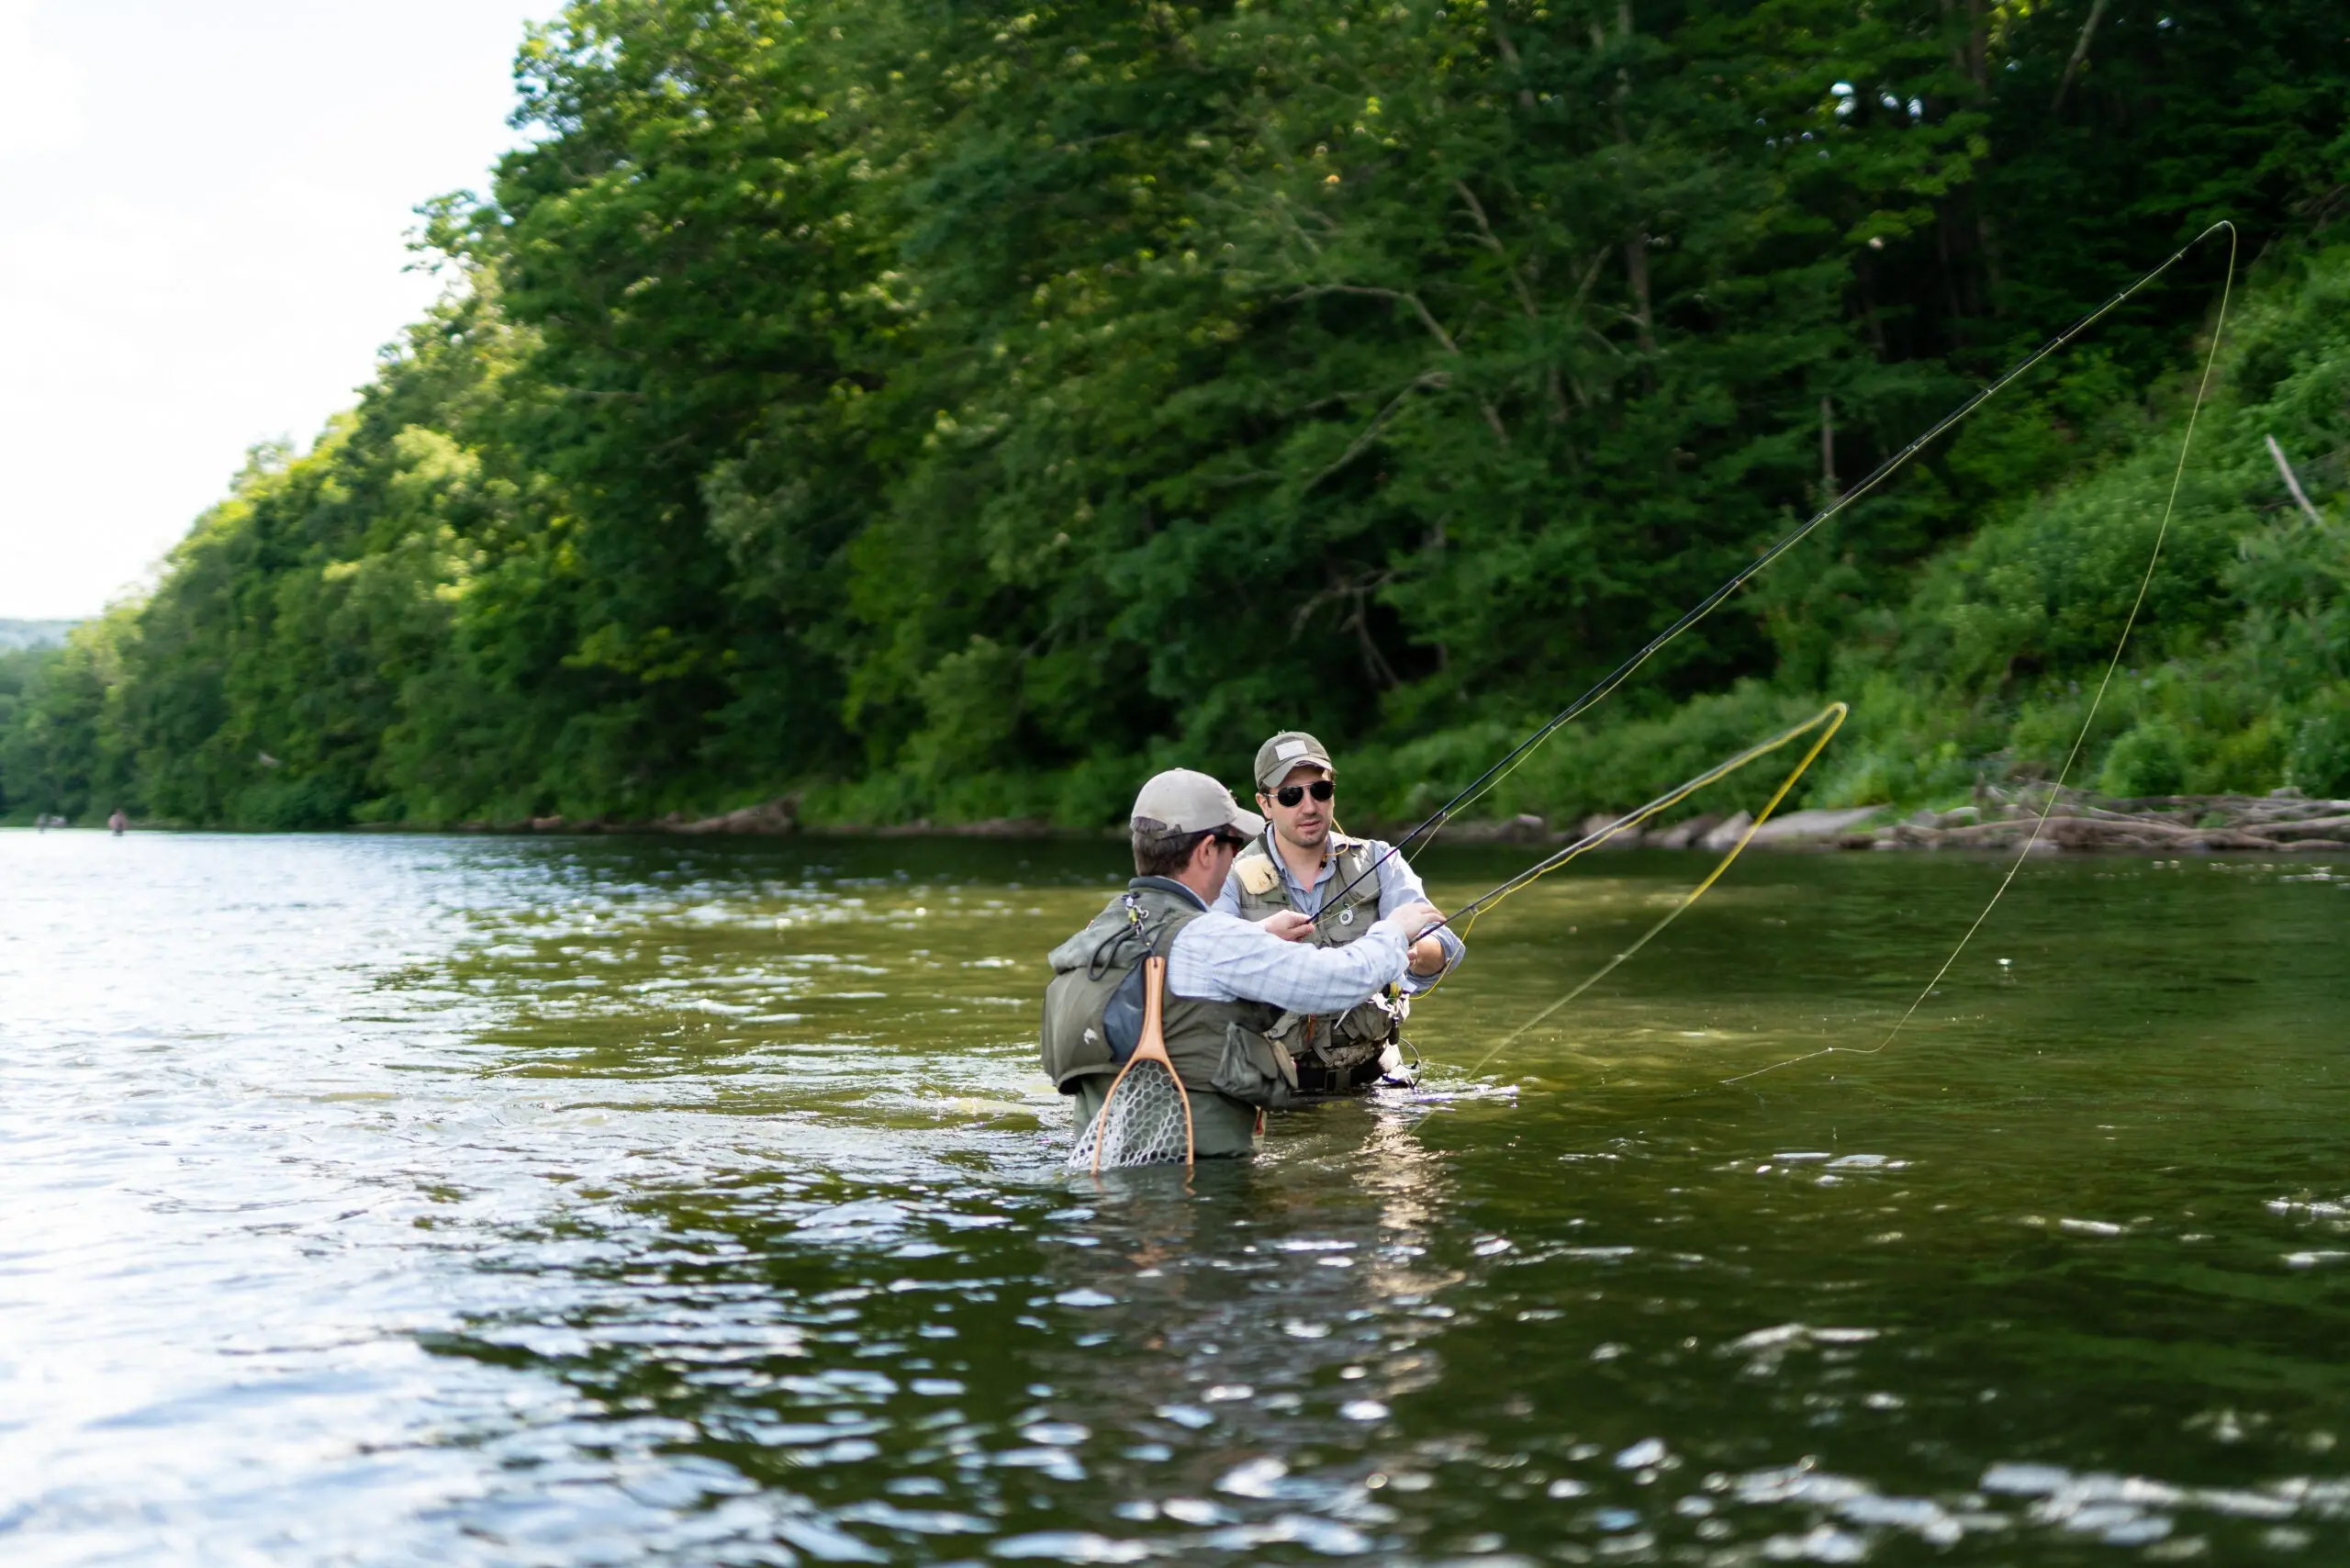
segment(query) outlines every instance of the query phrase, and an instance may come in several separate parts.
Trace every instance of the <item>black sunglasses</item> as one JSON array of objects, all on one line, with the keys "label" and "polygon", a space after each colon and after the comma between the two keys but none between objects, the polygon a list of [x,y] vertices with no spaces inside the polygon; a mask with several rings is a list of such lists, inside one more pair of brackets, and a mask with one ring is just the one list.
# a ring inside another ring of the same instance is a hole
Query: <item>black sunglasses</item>
[{"label": "black sunglasses", "polygon": [[1309,793],[1315,801],[1327,803],[1335,794],[1335,783],[1327,779],[1320,779],[1304,786],[1282,785],[1273,792],[1273,798],[1283,808],[1294,808]]}]

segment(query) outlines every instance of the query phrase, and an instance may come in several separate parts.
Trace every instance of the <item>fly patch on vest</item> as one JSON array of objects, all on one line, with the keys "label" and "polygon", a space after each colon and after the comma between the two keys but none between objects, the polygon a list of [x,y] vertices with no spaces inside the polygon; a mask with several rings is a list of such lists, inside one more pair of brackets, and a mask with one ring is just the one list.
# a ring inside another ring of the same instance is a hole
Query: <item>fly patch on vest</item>
[{"label": "fly patch on vest", "polygon": [[1252,897],[1261,899],[1274,893],[1280,885],[1280,875],[1270,856],[1259,846],[1247,852],[1237,861],[1234,869],[1241,883],[1244,892]]},{"label": "fly patch on vest", "polygon": [[[1284,1012],[1267,1032],[1285,1055],[1302,1061],[1309,1058],[1333,1069],[1349,1067],[1377,1057],[1400,1036],[1401,996],[1393,999],[1375,998],[1337,1015],[1309,1015]],[[1377,920],[1380,894],[1377,846],[1334,834],[1330,848],[1336,864],[1328,885],[1332,895],[1317,916],[1308,941],[1320,947],[1342,946],[1362,937]],[[1239,914],[1254,922],[1292,906],[1291,894],[1268,845],[1260,838],[1237,858],[1233,870],[1240,886]]]},{"label": "fly patch on vest", "polygon": [[[1319,946],[1343,946],[1361,936],[1376,920],[1381,890],[1373,868],[1377,863],[1368,843],[1334,835],[1330,843],[1336,864],[1330,885],[1332,897],[1319,914],[1310,940]],[[1237,911],[1241,918],[1259,923],[1274,913],[1294,907],[1291,893],[1267,844],[1260,838],[1239,855],[1232,871],[1239,885]]]}]

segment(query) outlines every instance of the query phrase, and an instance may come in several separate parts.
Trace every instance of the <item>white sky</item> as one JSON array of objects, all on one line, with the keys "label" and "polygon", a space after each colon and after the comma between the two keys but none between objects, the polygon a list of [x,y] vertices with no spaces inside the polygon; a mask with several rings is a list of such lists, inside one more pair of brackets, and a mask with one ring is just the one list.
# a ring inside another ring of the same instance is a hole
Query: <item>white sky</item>
[{"label": "white sky", "polygon": [[376,349],[429,305],[437,286],[403,269],[414,204],[451,188],[484,189],[493,159],[512,143],[510,65],[526,21],[555,15],[559,0],[0,0],[0,619],[84,616],[147,580],[162,554],[222,491],[253,442],[289,436],[305,445],[371,375]]}]

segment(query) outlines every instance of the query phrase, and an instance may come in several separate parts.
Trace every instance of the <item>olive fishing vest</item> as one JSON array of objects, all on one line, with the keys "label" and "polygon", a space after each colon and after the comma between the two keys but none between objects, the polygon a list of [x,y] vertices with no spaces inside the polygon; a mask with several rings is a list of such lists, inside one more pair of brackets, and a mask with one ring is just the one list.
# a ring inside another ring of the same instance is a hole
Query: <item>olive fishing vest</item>
[{"label": "olive fishing vest", "polygon": [[[1376,997],[1336,1016],[1282,1014],[1270,1032],[1294,1056],[1317,1059],[1329,1069],[1351,1069],[1370,1060],[1399,1038],[1405,1001],[1399,995]],[[1378,859],[1368,844],[1333,832],[1329,844],[1335,865],[1331,898],[1317,916],[1310,940],[1316,946],[1341,946],[1360,938],[1379,918],[1380,885],[1374,869]],[[1243,919],[1258,923],[1277,912],[1294,908],[1282,870],[1266,840],[1260,836],[1237,857],[1232,870],[1239,884],[1238,913]]]},{"label": "olive fishing vest", "polygon": [[[1061,1092],[1074,1094],[1088,1077],[1119,1072],[1138,1044],[1143,1005],[1143,959],[1151,955],[1166,958],[1179,932],[1205,913],[1189,890],[1168,879],[1138,876],[1080,931],[1050,952],[1053,977],[1046,994],[1040,1039],[1041,1065]],[[1179,996],[1169,987],[1163,997],[1162,1036],[1170,1062],[1188,1092],[1217,1092],[1253,1105],[1280,1108],[1294,1100],[1295,1074],[1288,1055],[1265,1038],[1281,1010],[1261,1002],[1205,1001]]]}]

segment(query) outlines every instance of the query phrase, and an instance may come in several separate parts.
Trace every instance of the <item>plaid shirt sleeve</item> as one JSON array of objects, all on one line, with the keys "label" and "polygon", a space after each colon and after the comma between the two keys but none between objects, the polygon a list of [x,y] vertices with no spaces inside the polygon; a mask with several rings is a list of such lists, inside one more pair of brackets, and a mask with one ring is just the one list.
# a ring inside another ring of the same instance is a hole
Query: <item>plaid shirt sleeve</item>
[{"label": "plaid shirt sleeve", "polygon": [[1169,987],[1175,994],[1194,1000],[1260,1002],[1300,1014],[1338,1013],[1363,1002],[1403,975],[1406,962],[1404,938],[1393,924],[1376,924],[1359,940],[1340,947],[1324,948],[1281,939],[1236,915],[1213,911],[1189,923],[1171,942],[1169,957]]}]

